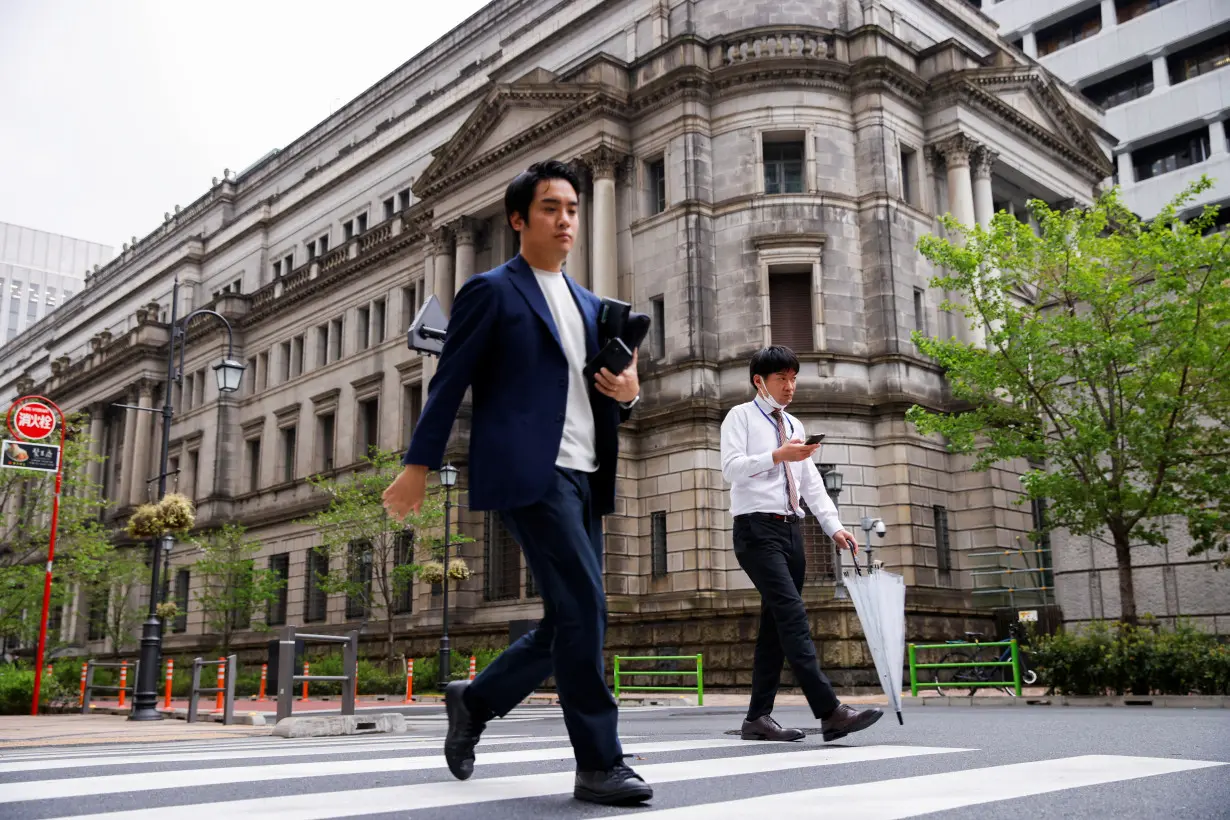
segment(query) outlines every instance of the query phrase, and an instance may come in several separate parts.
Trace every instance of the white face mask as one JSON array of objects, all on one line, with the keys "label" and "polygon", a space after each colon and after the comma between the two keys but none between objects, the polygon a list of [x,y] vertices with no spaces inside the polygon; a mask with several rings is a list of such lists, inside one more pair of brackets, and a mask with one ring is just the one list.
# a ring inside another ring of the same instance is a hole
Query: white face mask
[{"label": "white face mask", "polygon": [[774,399],[767,389],[762,378],[758,387],[758,395],[771,409],[779,411],[784,410],[786,406]]}]

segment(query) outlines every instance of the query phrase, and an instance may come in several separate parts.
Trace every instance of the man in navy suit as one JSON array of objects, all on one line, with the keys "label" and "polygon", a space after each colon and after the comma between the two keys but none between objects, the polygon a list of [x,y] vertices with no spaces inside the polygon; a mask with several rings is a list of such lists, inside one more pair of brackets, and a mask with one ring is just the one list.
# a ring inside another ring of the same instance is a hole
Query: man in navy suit
[{"label": "man in navy suit", "polygon": [[470,387],[473,405],[470,439],[470,506],[477,510],[496,510],[521,547],[544,603],[544,616],[537,628],[514,643],[472,682],[452,681],[444,692],[448,723],[444,754],[453,776],[465,780],[472,774],[475,747],[488,719],[505,715],[553,673],[577,765],[574,797],[606,805],[635,804],[652,798],[652,789],[624,763],[617,728],[617,705],[606,685],[602,652],[607,616],[603,578],[602,517],[614,510],[618,428],[640,396],[636,360],[618,376],[604,369],[588,384],[582,370],[598,350],[599,299],[560,271],[576,237],[579,184],[573,171],[559,161],[532,164],[507,187],[504,206],[510,226],[520,234],[520,255],[499,267],[471,278],[456,295],[437,372],[404,460],[405,469],[385,492],[385,506],[399,520],[423,503],[427,471],[438,469],[463,395]]}]

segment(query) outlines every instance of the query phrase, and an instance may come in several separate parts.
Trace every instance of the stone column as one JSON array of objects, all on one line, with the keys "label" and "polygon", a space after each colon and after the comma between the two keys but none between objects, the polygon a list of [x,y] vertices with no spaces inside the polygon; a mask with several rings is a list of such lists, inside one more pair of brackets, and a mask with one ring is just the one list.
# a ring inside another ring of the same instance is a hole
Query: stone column
[{"label": "stone column", "polygon": [[1119,185],[1125,187],[1135,184],[1134,169],[1132,161],[1132,156],[1130,151],[1126,151],[1115,156],[1118,170]]},{"label": "stone column", "polygon": [[972,152],[978,145],[963,134],[958,133],[940,143],[936,146],[944,160],[947,170],[949,210],[953,217],[963,225],[970,226],[976,222],[970,164]]},{"label": "stone column", "polygon": [[476,258],[476,226],[473,220],[464,216],[452,225],[455,239],[455,291],[459,291],[468,279],[475,274]]},{"label": "stone column", "polygon": [[451,233],[448,228],[443,227],[431,232],[430,237],[434,259],[434,294],[438,299],[446,315],[450,313],[455,292],[455,286],[453,268],[453,256],[451,252]]},{"label": "stone column", "polygon": [[[118,506],[124,506],[129,503],[132,495],[132,483],[135,470],[135,460],[132,454],[136,434],[135,430],[137,411],[126,408],[124,417],[123,438],[121,446],[114,449],[118,453],[122,453],[120,461],[120,485],[118,489],[118,496],[114,500]],[[136,405],[136,397],[130,393],[125,395],[123,404]]]},{"label": "stone column", "polygon": [[569,255],[566,264],[567,273],[584,288],[592,288],[589,256],[591,243],[590,210],[590,192],[588,167],[582,161],[576,161],[572,164],[579,178],[581,189],[578,193],[578,205],[576,237],[572,251]]},{"label": "stone column", "polygon": [[132,454],[132,471],[128,500],[133,505],[144,503],[148,500],[147,485],[150,446],[152,438],[152,429],[153,415],[148,411],[152,406],[152,384],[143,380],[138,386],[138,406],[143,410],[136,413],[134,440],[128,451]]},{"label": "stone column", "polygon": [[974,151],[972,156],[973,202],[975,217],[977,224],[985,229],[989,227],[994,214],[994,205],[991,180],[991,174],[993,166],[998,154],[985,147],[979,147]]},{"label": "stone column", "polygon": [[89,428],[90,444],[90,453],[93,459],[88,466],[87,474],[89,481],[101,489],[102,479],[102,471],[104,464],[102,460],[103,452],[103,419],[105,404],[97,403],[90,406],[90,424]]},{"label": "stone column", "polygon": [[593,171],[592,291],[600,297],[618,298],[617,257],[617,232],[615,178],[616,166],[619,158],[611,149],[603,147],[586,158],[587,163]]}]

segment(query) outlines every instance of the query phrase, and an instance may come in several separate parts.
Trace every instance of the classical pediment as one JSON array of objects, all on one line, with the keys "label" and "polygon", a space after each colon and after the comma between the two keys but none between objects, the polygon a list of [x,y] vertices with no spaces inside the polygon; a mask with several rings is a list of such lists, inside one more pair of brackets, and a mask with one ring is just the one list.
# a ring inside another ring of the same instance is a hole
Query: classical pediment
[{"label": "classical pediment", "polygon": [[1092,170],[1108,176],[1113,170],[1085,120],[1077,114],[1047,76],[1038,69],[1019,67],[982,69],[961,73],[962,95],[972,102],[996,115],[1007,124],[1084,162]]},{"label": "classical pediment", "polygon": [[450,140],[433,154],[433,160],[414,186],[419,198],[426,198],[464,174],[541,139],[551,132],[568,127],[583,115],[596,109],[622,106],[622,95],[601,84],[561,82],[557,76],[543,69],[535,69],[512,83],[495,86]]}]

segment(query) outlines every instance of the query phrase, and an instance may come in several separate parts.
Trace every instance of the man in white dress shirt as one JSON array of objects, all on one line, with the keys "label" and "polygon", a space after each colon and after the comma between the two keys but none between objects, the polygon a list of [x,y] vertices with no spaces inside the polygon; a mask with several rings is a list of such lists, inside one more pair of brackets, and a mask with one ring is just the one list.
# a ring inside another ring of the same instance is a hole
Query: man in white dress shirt
[{"label": "man in white dress shirt", "polygon": [[734,551],[739,563],[762,596],[761,622],[755,650],[751,701],[742,729],[742,739],[802,740],[803,731],[781,727],[771,716],[784,659],[788,661],[815,717],[820,718],[824,741],[831,741],[871,726],[883,715],[879,709],[856,710],[839,702],[831,684],[820,668],[801,592],[805,574],[805,554],[802,536],[803,500],[838,547],[858,551],[855,537],[841,527],[840,517],[811,458],[820,444],[809,444],[801,422],[784,411],[794,394],[799,361],[788,347],[772,346],[755,353],[750,364],[750,379],[758,394],[753,401],[731,408],[720,429],[723,477],[731,484]]}]

